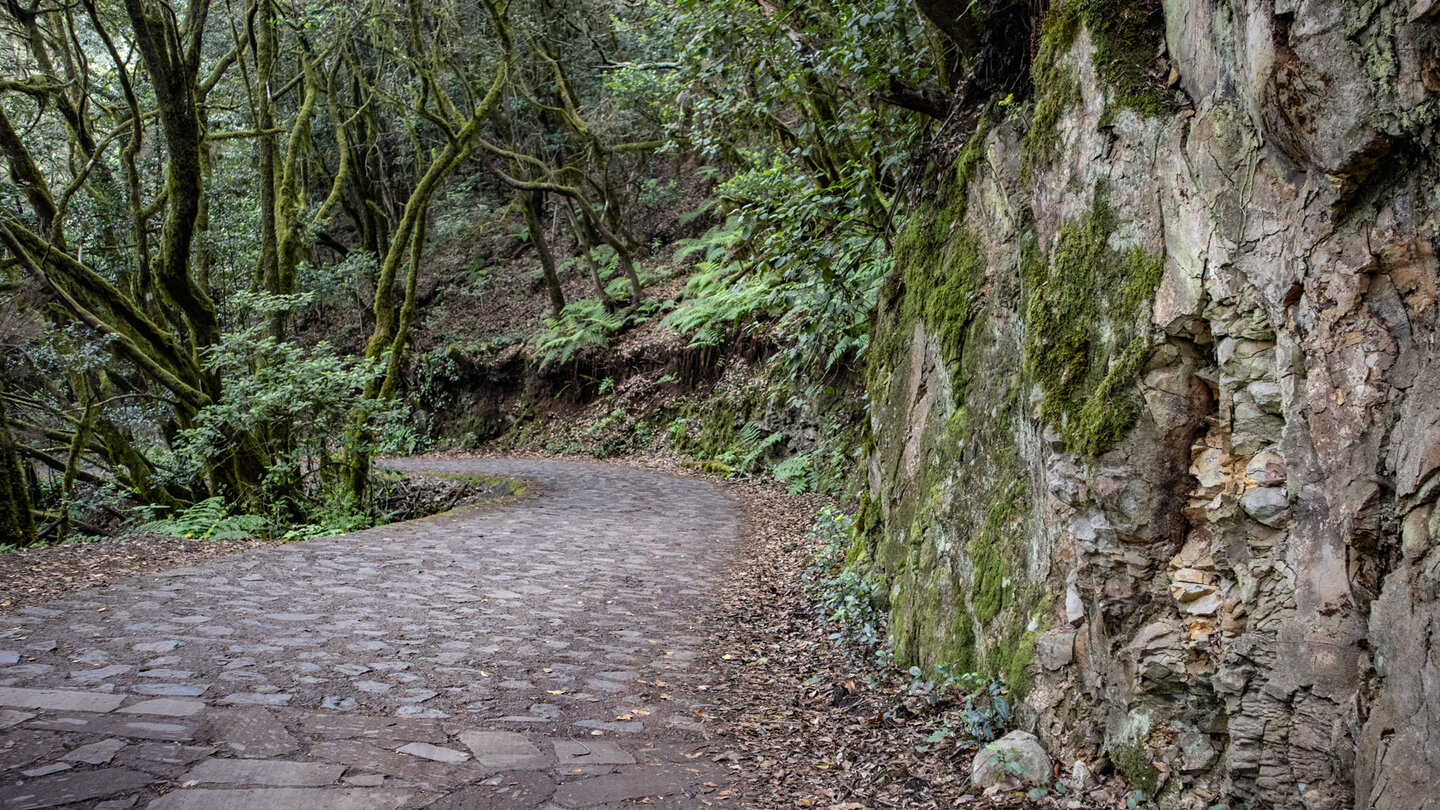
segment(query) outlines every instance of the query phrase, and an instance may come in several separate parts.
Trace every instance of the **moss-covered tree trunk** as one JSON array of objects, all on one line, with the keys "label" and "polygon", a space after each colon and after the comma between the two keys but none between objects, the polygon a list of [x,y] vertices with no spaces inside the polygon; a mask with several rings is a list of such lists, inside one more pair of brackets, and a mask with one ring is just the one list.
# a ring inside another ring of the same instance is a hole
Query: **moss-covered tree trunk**
[{"label": "moss-covered tree trunk", "polygon": [[0,404],[0,543],[26,545],[35,540],[35,528],[24,473],[16,444],[10,431],[4,408]]},{"label": "moss-covered tree trunk", "polygon": [[[395,391],[411,318],[414,314],[415,281],[423,251],[429,205],[445,180],[470,158],[483,124],[500,100],[506,84],[507,70],[502,64],[484,97],[476,102],[468,117],[461,121],[454,121],[449,141],[430,163],[406,201],[392,241],[381,262],[372,309],[375,325],[365,351],[366,360],[377,363],[384,362],[385,373],[377,374],[366,387],[365,398],[373,400],[389,398]],[[368,495],[370,467],[373,459],[374,425],[369,415],[363,411],[356,414],[347,437],[347,495],[357,504],[364,503]],[[408,257],[410,265],[406,283],[406,297],[398,309],[394,301],[399,269]],[[498,22],[504,12],[493,6],[492,11]]]},{"label": "moss-covered tree trunk", "polygon": [[570,230],[574,237],[578,249],[586,262],[597,296],[609,310],[613,303],[601,278],[599,265],[594,256],[593,249],[598,240],[577,215],[571,202],[567,199],[562,198],[562,206]]}]

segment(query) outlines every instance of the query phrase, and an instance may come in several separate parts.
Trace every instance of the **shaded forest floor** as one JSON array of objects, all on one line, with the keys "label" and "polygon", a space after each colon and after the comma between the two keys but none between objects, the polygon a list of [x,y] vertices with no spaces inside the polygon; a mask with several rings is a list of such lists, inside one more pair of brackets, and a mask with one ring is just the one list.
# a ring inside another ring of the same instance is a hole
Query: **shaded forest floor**
[{"label": "shaded forest floor", "polygon": [[716,717],[718,733],[738,742],[739,770],[760,807],[811,807],[841,810],[868,808],[1124,808],[1125,785],[1115,779],[1103,780],[1082,796],[1049,794],[1034,801],[1021,789],[973,790],[969,782],[973,752],[952,744],[929,743],[933,730],[954,720],[955,704],[907,696],[905,673],[882,675],[868,662],[854,660],[832,639],[804,575],[816,556],[817,543],[809,531],[822,500],[816,496],[789,496],[775,483],[730,482],[730,492],[746,507],[748,535],[741,559],[724,587],[713,634],[714,665],[719,676]]}]

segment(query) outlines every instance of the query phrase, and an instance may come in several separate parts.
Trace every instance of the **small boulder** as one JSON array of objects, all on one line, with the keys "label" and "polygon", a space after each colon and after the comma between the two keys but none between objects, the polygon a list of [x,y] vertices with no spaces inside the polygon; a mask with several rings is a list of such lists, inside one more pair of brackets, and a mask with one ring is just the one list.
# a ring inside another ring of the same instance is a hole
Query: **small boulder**
[{"label": "small boulder", "polygon": [[1049,785],[1052,777],[1052,763],[1035,735],[1022,731],[1012,731],[994,742],[988,744],[977,753],[972,764],[971,784],[977,787],[986,788],[1004,781],[1014,781],[1029,786]]}]

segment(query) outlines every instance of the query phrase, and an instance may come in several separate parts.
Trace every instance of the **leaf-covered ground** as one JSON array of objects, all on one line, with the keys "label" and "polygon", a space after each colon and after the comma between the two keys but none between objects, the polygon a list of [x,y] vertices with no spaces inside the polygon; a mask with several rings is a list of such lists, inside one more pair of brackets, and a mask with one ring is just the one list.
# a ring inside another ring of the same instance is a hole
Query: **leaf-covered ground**
[{"label": "leaf-covered ground", "polygon": [[1112,776],[1081,796],[1050,794],[1036,801],[1021,790],[976,791],[968,785],[972,753],[952,744],[927,745],[927,739],[955,706],[900,696],[903,675],[871,683],[872,667],[848,659],[819,620],[812,596],[801,578],[815,555],[815,541],[808,534],[822,500],[814,496],[789,497],[773,486],[735,482],[730,491],[746,505],[750,530],[745,554],[724,588],[713,636],[717,681],[717,733],[736,742],[732,765],[742,777],[748,802],[757,807],[810,807],[843,810],[866,808],[1124,808],[1124,786]]}]

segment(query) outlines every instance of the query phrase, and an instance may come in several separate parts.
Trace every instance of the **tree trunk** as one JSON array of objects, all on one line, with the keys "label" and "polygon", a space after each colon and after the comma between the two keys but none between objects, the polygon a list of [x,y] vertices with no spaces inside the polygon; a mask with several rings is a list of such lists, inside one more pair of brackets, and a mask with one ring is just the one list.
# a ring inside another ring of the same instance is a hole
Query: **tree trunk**
[{"label": "tree trunk", "polygon": [[28,545],[35,540],[35,528],[23,470],[15,442],[11,434],[2,403],[0,405],[0,543],[20,545]]},{"label": "tree trunk", "polygon": [[559,319],[566,304],[562,287],[558,276],[555,260],[548,241],[544,233],[542,214],[544,196],[542,192],[522,191],[520,196],[531,243],[535,246],[540,261],[554,316]]},{"label": "tree trunk", "polygon": [[568,224],[578,248],[585,260],[597,294],[602,303],[609,309],[613,304],[600,275],[598,262],[594,258],[593,249],[597,240],[576,214],[570,200],[562,198],[562,203]]}]

